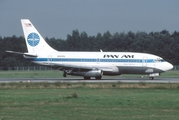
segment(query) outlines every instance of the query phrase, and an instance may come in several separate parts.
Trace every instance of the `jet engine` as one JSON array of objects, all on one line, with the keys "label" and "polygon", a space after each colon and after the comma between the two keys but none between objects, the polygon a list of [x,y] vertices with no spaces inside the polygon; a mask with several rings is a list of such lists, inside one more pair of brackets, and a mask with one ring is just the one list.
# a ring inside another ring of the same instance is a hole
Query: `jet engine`
[{"label": "jet engine", "polygon": [[102,70],[94,69],[96,70],[93,70],[89,71],[84,74],[84,79],[90,79],[90,77],[95,77],[97,79],[101,79],[103,74]]},{"label": "jet engine", "polygon": [[68,70],[64,71],[64,77],[66,77],[66,74],[71,75],[83,76],[85,80],[86,79],[90,79],[91,77],[95,77],[97,79],[101,79],[103,74],[103,71],[102,70],[94,69],[90,70],[82,69],[74,69],[72,70]]}]

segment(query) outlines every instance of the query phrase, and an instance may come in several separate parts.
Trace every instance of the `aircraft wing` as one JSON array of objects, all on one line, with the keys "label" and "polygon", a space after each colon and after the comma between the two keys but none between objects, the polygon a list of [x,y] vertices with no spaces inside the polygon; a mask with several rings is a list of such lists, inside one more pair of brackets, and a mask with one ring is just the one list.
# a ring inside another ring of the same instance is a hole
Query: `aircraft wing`
[{"label": "aircraft wing", "polygon": [[111,66],[107,67],[99,67],[91,66],[93,67],[85,66],[79,66],[68,64],[70,65],[65,64],[65,66],[57,64],[54,64],[53,62],[52,68],[54,68],[60,70],[65,70],[63,69],[68,70],[77,69],[90,70],[96,69],[101,70],[107,72],[112,72],[114,69],[114,65],[112,68]]}]

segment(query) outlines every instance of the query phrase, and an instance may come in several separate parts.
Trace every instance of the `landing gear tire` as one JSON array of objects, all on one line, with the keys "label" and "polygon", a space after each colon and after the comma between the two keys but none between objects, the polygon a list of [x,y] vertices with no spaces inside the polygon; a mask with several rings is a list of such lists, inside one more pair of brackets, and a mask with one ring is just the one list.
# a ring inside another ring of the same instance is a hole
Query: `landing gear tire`
[{"label": "landing gear tire", "polygon": [[153,77],[149,77],[150,80],[153,80],[155,78]]},{"label": "landing gear tire", "polygon": [[66,77],[66,74],[63,74],[63,77]]},{"label": "landing gear tire", "polygon": [[103,77],[101,76],[97,76],[99,77],[95,77],[95,79],[99,80]]},{"label": "landing gear tire", "polygon": [[90,77],[84,77],[85,80],[90,80]]}]

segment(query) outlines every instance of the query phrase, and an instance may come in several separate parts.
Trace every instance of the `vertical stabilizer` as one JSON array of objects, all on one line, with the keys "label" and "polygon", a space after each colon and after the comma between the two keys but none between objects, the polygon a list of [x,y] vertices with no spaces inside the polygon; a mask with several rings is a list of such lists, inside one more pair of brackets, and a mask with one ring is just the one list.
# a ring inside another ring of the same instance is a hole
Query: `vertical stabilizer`
[{"label": "vertical stabilizer", "polygon": [[25,19],[21,19],[21,22],[24,34],[26,44],[28,52],[29,53],[35,53],[37,54],[43,52],[43,53],[56,52],[56,50],[55,50],[46,43],[46,42],[36,29],[30,21],[31,20]]}]

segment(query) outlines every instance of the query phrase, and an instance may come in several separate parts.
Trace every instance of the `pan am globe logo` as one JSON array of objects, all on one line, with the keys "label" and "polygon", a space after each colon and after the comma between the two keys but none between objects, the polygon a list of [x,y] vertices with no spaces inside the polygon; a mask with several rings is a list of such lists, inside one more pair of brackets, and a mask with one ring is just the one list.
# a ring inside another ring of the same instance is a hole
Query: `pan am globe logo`
[{"label": "pan am globe logo", "polygon": [[30,33],[27,38],[27,41],[30,46],[34,47],[38,45],[40,41],[40,38],[38,34],[36,33]]}]

